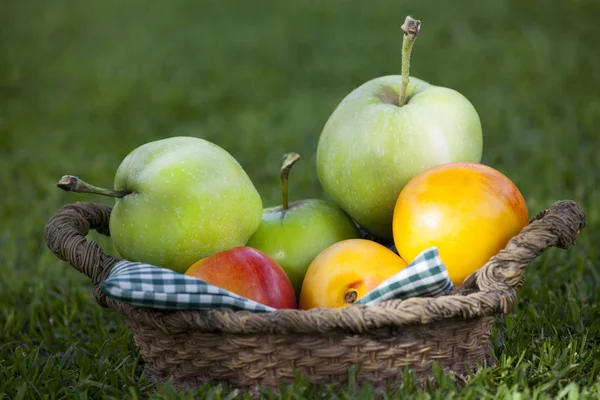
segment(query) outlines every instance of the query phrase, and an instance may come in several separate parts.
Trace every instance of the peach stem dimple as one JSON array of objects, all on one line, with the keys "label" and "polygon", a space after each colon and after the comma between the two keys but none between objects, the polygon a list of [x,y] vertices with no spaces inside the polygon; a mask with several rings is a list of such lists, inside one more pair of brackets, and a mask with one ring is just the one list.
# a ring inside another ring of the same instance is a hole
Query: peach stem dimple
[{"label": "peach stem dimple", "polygon": [[357,301],[358,295],[357,291],[355,289],[351,289],[347,291],[344,297],[344,302],[351,304]]}]

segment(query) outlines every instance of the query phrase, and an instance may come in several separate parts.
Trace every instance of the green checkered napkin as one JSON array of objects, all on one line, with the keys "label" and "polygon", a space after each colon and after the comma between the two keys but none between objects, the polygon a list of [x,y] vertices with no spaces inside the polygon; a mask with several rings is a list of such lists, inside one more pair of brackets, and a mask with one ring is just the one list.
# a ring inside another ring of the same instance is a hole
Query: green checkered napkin
[{"label": "green checkered napkin", "polygon": [[[275,309],[238,295],[193,277],[148,264],[123,260],[116,264],[100,287],[107,297],[135,306],[162,309],[218,309],[241,310],[256,312],[269,312]],[[406,267],[397,274],[385,281],[372,291],[354,303],[372,305],[384,300],[393,299],[401,299],[420,296],[425,297],[433,297],[446,294],[452,290],[453,286],[446,269],[439,256],[437,248],[433,247],[422,252]]]},{"label": "green checkered napkin", "polygon": [[394,299],[403,299],[413,297],[434,297],[440,295],[449,293],[453,288],[453,284],[449,277],[447,270],[440,258],[437,248],[431,248],[421,253],[405,268],[395,275],[383,282],[376,288],[355,302],[354,304],[364,304],[371,305],[385,300]]},{"label": "green checkered napkin", "polygon": [[259,312],[273,311],[274,308],[261,304],[196,278],[167,269],[148,264],[124,260],[117,263],[101,286],[101,289],[107,297],[136,306],[163,309],[220,309],[243,310]]}]

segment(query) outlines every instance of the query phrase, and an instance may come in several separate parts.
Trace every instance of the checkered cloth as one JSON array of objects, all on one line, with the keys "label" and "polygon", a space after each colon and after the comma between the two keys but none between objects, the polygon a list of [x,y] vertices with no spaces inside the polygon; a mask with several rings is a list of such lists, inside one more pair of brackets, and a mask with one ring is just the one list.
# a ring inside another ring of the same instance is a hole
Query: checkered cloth
[{"label": "checkered cloth", "polygon": [[449,293],[453,288],[453,284],[449,277],[445,266],[441,260],[437,248],[432,248],[421,253],[405,268],[395,275],[384,281],[376,288],[359,299],[353,304],[366,304],[371,305],[389,299],[402,299],[412,297],[434,297],[443,294]]},{"label": "checkered cloth", "polygon": [[[272,308],[213,285],[196,278],[152,265],[124,260],[117,263],[102,284],[101,289],[107,297],[135,306],[162,309],[219,309],[242,310],[256,312],[265,312],[276,311]],[[372,305],[384,300],[422,296],[433,297],[446,294],[452,290],[453,286],[446,269],[439,256],[437,248],[433,247],[422,252],[405,268],[354,303]]]}]

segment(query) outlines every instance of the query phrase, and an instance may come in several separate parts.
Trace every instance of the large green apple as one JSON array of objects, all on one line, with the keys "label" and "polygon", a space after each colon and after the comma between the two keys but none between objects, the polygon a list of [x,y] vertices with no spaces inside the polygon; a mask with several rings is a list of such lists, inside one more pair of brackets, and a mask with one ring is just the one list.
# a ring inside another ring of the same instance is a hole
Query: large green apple
[{"label": "large green apple", "polygon": [[382,239],[391,241],[393,209],[398,196],[405,184],[419,172],[439,164],[456,161],[480,162],[482,155],[482,129],[478,113],[466,97],[452,89],[433,85],[408,75],[410,51],[420,27],[420,22],[408,17],[403,27],[404,31],[403,74],[384,76],[370,80],[355,89],[345,97],[331,115],[324,126],[318,143],[316,159],[318,177],[326,194],[365,230]]},{"label": "large green apple", "polygon": [[249,240],[247,246],[263,251],[277,261],[287,274],[291,281],[297,296],[299,296],[306,271],[313,259],[323,250],[334,243],[347,239],[360,237],[360,233],[357,227],[345,213],[336,206],[326,201],[319,199],[305,199],[292,202],[288,204],[288,178],[289,168],[300,156],[296,153],[290,153],[284,162],[281,175],[282,185],[283,204],[270,207],[264,209],[260,226]]},{"label": "large green apple", "polygon": [[184,271],[197,261],[221,251],[244,245],[260,224],[263,206],[260,196],[250,179],[236,159],[221,147],[203,139],[191,137],[173,137],[141,145],[126,156],[118,168],[114,181],[114,190],[98,188],[71,176],[65,176],[59,183],[59,187],[72,191],[97,193],[117,197],[110,218],[110,231],[112,240],[119,254],[127,260],[145,262],[180,272]]}]

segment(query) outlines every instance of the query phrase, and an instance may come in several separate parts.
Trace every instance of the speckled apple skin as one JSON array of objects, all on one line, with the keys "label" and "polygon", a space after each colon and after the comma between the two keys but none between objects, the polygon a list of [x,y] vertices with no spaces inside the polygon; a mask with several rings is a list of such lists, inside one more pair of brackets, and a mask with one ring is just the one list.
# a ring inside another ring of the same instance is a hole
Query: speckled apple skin
[{"label": "speckled apple skin", "polygon": [[262,202],[259,194],[250,179],[236,159],[219,146],[203,139],[191,137],[173,137],[144,144],[127,155],[118,168],[114,183],[115,189],[133,192],[121,199],[117,199],[110,216],[110,233],[116,249],[122,257],[132,261],[144,262],[182,272],[198,260],[227,249],[244,245],[260,224],[262,213]]},{"label": "speckled apple skin", "polygon": [[436,165],[453,161],[481,162],[482,152],[482,129],[479,117],[473,105],[460,93],[451,89],[432,85],[417,78],[410,77],[407,93],[408,103],[401,107],[397,106],[402,80],[402,75],[392,75],[375,78],[361,85],[346,96],[334,111],[324,126],[318,143],[316,160],[318,177],[327,195],[367,231],[383,239],[392,240],[392,219],[395,202],[404,185],[419,172]]}]

